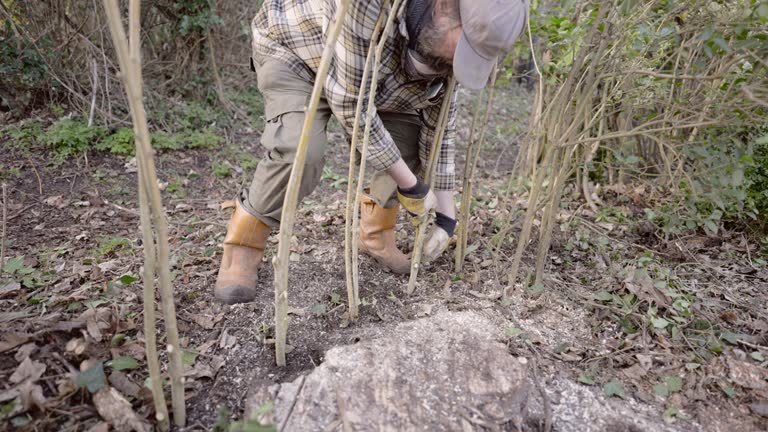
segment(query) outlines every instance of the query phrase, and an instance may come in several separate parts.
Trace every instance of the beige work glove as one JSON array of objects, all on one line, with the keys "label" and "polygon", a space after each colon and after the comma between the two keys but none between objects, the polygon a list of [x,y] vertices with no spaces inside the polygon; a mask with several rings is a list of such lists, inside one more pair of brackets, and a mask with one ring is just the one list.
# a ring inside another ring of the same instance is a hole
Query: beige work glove
[{"label": "beige work glove", "polygon": [[425,240],[422,259],[426,263],[430,263],[436,259],[447,249],[456,226],[456,220],[449,217],[437,211],[436,216],[435,223],[431,228],[428,233]]},{"label": "beige work glove", "polygon": [[418,218],[422,218],[437,206],[437,196],[430,190],[429,186],[422,182],[421,179],[417,178],[417,184],[411,188],[405,190],[398,187],[397,192],[398,200],[409,213]]}]

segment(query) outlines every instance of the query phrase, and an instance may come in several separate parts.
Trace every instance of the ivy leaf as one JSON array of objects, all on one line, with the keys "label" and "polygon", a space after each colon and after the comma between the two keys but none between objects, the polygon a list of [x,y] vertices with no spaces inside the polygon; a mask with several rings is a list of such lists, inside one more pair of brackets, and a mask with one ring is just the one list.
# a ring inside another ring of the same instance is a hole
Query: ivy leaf
[{"label": "ivy leaf", "polygon": [[705,220],[704,223],[705,227],[715,235],[718,231],[718,225],[714,222],[711,220]]},{"label": "ivy leaf", "polygon": [[128,369],[129,370],[135,369],[139,367],[139,364],[137,360],[131,357],[127,356],[121,356],[116,358],[111,362],[111,366],[113,370],[119,371]]},{"label": "ivy leaf", "polygon": [[190,351],[183,351],[182,356],[182,364],[186,366],[192,366],[195,362],[198,354]]},{"label": "ivy leaf", "polygon": [[80,372],[76,379],[76,384],[81,388],[86,388],[91,393],[95,393],[106,385],[106,378],[105,376],[102,362],[98,362],[97,364],[84,371]]},{"label": "ivy leaf", "polygon": [[625,391],[622,382],[617,379],[614,379],[603,385],[603,389],[604,393],[607,397],[617,396],[621,398],[625,398]]},{"label": "ivy leaf", "polygon": [[661,383],[659,384],[655,384],[653,387],[654,394],[655,394],[660,397],[664,398],[668,397],[670,392],[668,386],[665,384]]},{"label": "ivy leaf", "polygon": [[733,333],[728,331],[724,331],[721,335],[721,339],[727,342],[732,345],[736,345],[737,344],[739,339],[738,339],[737,335]]},{"label": "ivy leaf", "polygon": [[7,260],[3,268],[4,271],[10,274],[12,274],[24,268],[24,256],[12,258]]},{"label": "ivy leaf", "polygon": [[682,388],[683,381],[680,377],[676,376],[667,376],[663,378],[664,385],[666,385],[670,393],[674,393],[679,392]]},{"label": "ivy leaf", "polygon": [[139,278],[135,276],[126,274],[126,275],[121,276],[118,280],[125,286],[129,285],[139,280]]},{"label": "ivy leaf", "polygon": [[605,302],[610,301],[612,300],[614,296],[613,295],[606,291],[601,291],[595,294],[594,295],[594,299],[600,301]]},{"label": "ivy leaf", "polygon": [[9,414],[13,412],[16,406],[15,400],[14,402],[13,400],[8,403],[1,406],[0,407],[0,416],[4,416]]},{"label": "ivy leaf", "polygon": [[722,388],[722,391],[725,393],[727,397],[732,399],[733,398],[735,397],[737,393],[735,389],[732,387],[729,386],[727,387]]},{"label": "ivy leaf", "polygon": [[663,329],[667,327],[669,325],[669,321],[663,318],[652,318],[652,322],[654,327],[659,329]]},{"label": "ivy leaf", "polygon": [[755,351],[750,354],[750,357],[755,360],[759,362],[764,362],[766,359],[764,355],[760,352],[759,351]]},{"label": "ivy leaf", "polygon": [[510,328],[505,331],[505,334],[507,337],[514,338],[524,333],[524,330],[514,327]]},{"label": "ivy leaf", "polygon": [[327,313],[328,309],[327,305],[323,303],[318,303],[313,306],[311,310],[314,315],[318,316],[323,315]]},{"label": "ivy leaf", "polygon": [[756,10],[758,16],[762,17],[763,18],[768,18],[768,3],[761,3]]},{"label": "ivy leaf", "polygon": [[584,372],[579,375],[578,380],[580,382],[586,385],[594,385],[595,383],[594,378],[591,374]]}]

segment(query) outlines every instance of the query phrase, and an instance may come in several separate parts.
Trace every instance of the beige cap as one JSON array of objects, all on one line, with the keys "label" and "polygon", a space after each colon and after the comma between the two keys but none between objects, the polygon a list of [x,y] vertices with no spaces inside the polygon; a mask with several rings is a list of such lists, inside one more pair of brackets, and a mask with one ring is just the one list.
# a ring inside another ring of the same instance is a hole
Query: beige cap
[{"label": "beige cap", "polygon": [[460,0],[460,11],[462,26],[462,34],[454,55],[453,66],[454,74],[459,83],[468,88],[475,90],[482,89],[487,84],[493,68],[499,57],[510,50],[525,27],[528,13],[528,6],[529,0]]}]

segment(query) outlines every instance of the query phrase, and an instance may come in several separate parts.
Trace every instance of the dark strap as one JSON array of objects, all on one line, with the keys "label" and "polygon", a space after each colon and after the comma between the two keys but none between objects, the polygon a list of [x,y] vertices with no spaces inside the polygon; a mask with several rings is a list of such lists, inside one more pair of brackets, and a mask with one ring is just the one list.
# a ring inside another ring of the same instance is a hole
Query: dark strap
[{"label": "dark strap", "polygon": [[442,228],[449,236],[453,236],[457,223],[457,221],[440,212],[436,212],[436,216],[435,223],[438,227]]},{"label": "dark strap", "polygon": [[405,189],[398,187],[399,193],[406,197],[414,199],[421,199],[427,196],[429,190],[429,186],[423,182],[420,178],[417,177],[417,183],[413,187]]}]

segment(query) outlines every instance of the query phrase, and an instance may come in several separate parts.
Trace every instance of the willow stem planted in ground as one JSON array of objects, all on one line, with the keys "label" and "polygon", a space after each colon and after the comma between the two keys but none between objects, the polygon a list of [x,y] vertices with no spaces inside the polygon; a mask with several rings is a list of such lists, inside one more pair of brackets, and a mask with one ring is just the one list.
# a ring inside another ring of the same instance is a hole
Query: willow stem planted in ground
[{"label": "willow stem planted in ground", "polygon": [[469,221],[471,214],[471,201],[473,190],[473,181],[480,153],[484,144],[486,133],[494,98],[494,87],[496,80],[497,68],[494,68],[491,79],[491,83],[484,115],[479,127],[479,138],[474,140],[475,128],[474,124],[478,119],[480,112],[480,103],[481,99],[478,100],[478,106],[475,112],[473,120],[473,128],[470,135],[470,143],[467,153],[462,192],[461,210],[458,228],[458,240],[455,253],[455,272],[459,274],[462,270],[468,241]]},{"label": "willow stem planted in ground", "polygon": [[[455,77],[451,77],[447,87],[436,127],[434,141],[430,150],[427,166],[425,170],[425,181],[433,190],[434,184],[434,173],[436,168],[438,156],[441,150],[444,136],[450,114],[450,109],[456,85]],[[410,295],[415,291],[422,255],[429,215],[425,215],[419,222],[414,242],[414,246],[411,256],[411,271],[409,281],[407,288],[407,294]]]},{"label": "willow stem planted in ground", "polygon": [[302,132],[298,145],[283,205],[283,210],[280,227],[278,253],[273,259],[273,265],[275,269],[275,340],[276,360],[277,366],[286,366],[285,352],[288,322],[288,281],[290,242],[293,232],[298,202],[299,188],[303,177],[309,140],[309,132],[314,121],[322,94],[324,85],[335,49],[335,45],[342,28],[346,14],[350,4],[350,0],[344,0],[336,12],[333,25],[328,35],[318,69],[315,77],[315,81],[309,105],[306,111]]},{"label": "willow stem planted in ground", "polygon": [[[159,285],[165,325],[174,418],[174,423],[181,428],[186,424],[186,416],[181,357],[169,263],[168,230],[157,180],[146,115],[143,104],[143,89],[140,53],[140,0],[131,0],[129,6],[130,46],[123,27],[117,0],[103,0],[110,30],[120,64],[121,76],[127,94],[134,127],[136,150],[139,169],[140,204],[142,208],[142,229],[145,242],[145,271],[143,278],[145,285],[144,299],[145,317],[145,328],[147,332],[149,364],[153,395],[155,399],[156,415],[161,428],[167,429],[167,413],[159,376],[159,363],[156,348],[148,346],[154,342],[149,333],[154,327],[154,274],[156,269],[159,277]],[[155,227],[157,238],[155,243],[152,235],[151,224]],[[151,312],[146,313],[147,308],[152,308]]]},{"label": "willow stem planted in ground", "polygon": [[[367,90],[366,86],[371,70],[371,62],[377,47],[374,43],[378,38],[384,16],[383,12],[379,18],[374,29],[367,55],[356,107],[350,151],[348,175],[347,202],[345,224],[345,264],[349,311],[350,321],[359,318],[359,274],[357,240],[358,234],[358,221],[359,201],[355,198],[361,193],[355,185],[360,185],[364,179],[364,167],[363,162],[366,157],[367,146],[365,146],[361,158],[361,173],[356,184],[354,177],[357,146],[359,139],[359,127],[362,115],[363,103]],[[379,63],[378,58],[373,70],[378,70]],[[371,82],[371,88],[375,85],[376,81],[374,78]],[[392,14],[397,9],[392,8]],[[373,102],[368,102],[370,107]],[[375,100],[375,97],[368,100]]]}]

